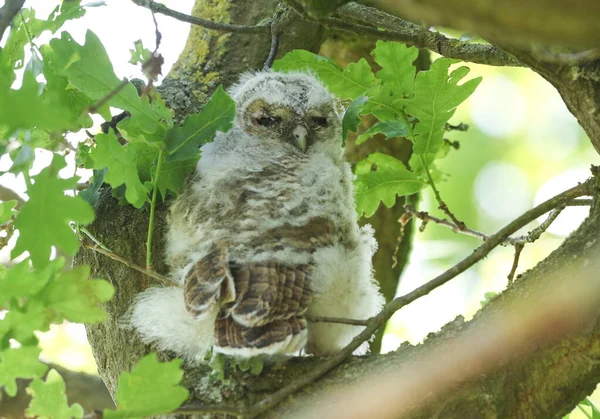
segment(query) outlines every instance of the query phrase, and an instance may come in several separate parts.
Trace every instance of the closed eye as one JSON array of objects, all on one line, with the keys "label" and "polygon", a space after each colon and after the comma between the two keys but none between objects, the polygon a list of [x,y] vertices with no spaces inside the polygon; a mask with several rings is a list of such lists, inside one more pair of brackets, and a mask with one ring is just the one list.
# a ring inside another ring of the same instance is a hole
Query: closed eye
[{"label": "closed eye", "polygon": [[314,124],[322,127],[327,127],[328,125],[328,119],[325,117],[312,117],[312,120]]},{"label": "closed eye", "polygon": [[281,122],[281,118],[280,117],[272,116],[267,116],[265,117],[260,117],[255,119],[256,124],[266,127],[272,126],[277,124]]}]

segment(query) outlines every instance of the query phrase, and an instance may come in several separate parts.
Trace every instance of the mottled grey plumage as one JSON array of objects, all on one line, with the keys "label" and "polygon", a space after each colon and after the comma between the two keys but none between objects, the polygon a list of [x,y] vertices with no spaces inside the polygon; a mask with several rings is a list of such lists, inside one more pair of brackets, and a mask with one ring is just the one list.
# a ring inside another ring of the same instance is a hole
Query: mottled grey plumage
[{"label": "mottled grey plumage", "polygon": [[218,133],[213,142],[202,147],[202,156],[193,179],[171,207],[166,253],[174,281],[183,287],[179,294],[167,289],[151,289],[141,295],[133,311],[132,322],[145,340],[190,359],[199,359],[209,350],[245,357],[260,354],[291,354],[303,349],[315,354],[332,353],[347,344],[362,328],[354,326],[306,322],[306,315],[366,318],[375,314],[381,307],[382,299],[372,278],[370,259],[375,248],[371,228],[358,228],[352,192],[352,172],[343,158],[341,143],[341,124],[335,99],[317,79],[306,73],[279,73],[266,71],[245,75],[230,92],[238,107],[234,126],[228,133]]}]

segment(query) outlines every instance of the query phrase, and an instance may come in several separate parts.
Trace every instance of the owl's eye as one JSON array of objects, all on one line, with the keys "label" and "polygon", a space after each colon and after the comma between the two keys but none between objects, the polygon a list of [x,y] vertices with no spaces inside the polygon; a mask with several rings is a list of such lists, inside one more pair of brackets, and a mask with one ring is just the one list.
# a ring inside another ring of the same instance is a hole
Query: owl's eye
[{"label": "owl's eye", "polygon": [[268,116],[266,117],[260,117],[255,119],[256,123],[261,126],[268,127],[272,126],[281,122],[281,118],[279,117],[272,116]]},{"label": "owl's eye", "polygon": [[327,127],[328,125],[328,121],[326,117],[313,117],[312,120],[314,124],[323,127]]}]

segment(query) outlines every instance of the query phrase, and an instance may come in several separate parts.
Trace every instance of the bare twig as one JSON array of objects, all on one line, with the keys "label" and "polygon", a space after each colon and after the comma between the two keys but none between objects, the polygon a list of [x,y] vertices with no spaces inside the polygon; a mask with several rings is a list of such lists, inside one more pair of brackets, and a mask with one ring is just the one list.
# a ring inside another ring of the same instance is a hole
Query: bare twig
[{"label": "bare twig", "polygon": [[510,271],[507,277],[510,282],[514,281],[513,280],[518,266],[520,255],[524,247],[524,244],[517,244],[513,247],[515,247],[515,252],[512,266]]},{"label": "bare twig", "polygon": [[280,39],[280,35],[277,31],[273,30],[272,31],[271,38],[272,38],[270,51],[266,61],[265,61],[264,65],[264,69],[268,69],[271,68],[276,56],[279,46]]},{"label": "bare twig", "polygon": [[6,0],[4,6],[0,10],[0,40],[2,39],[3,35],[6,30],[10,25],[13,19],[22,8],[26,0]]},{"label": "bare twig", "polygon": [[330,317],[318,316],[316,317],[308,317],[306,321],[313,322],[319,322],[334,323],[350,325],[359,326],[368,326],[368,320],[362,320],[342,318]]},{"label": "bare twig", "polygon": [[167,286],[173,286],[173,282],[166,277],[154,271],[148,270],[111,252],[107,251],[96,245],[84,245],[85,248],[101,254],[106,256],[127,266],[156,280],[160,283]]},{"label": "bare twig", "polygon": [[157,3],[151,0],[132,0],[136,5],[150,9],[155,13],[163,14],[167,16],[172,17],[178,20],[209,29],[219,31],[252,34],[261,34],[268,33],[270,29],[269,25],[264,25],[262,24],[249,26],[228,24],[225,23],[215,22],[181,13],[171,9],[160,3]]},{"label": "bare twig", "polygon": [[[470,228],[459,229],[454,223],[449,220],[440,218],[433,216],[426,212],[422,211],[416,211],[412,206],[408,205],[404,208],[406,216],[418,218],[422,220],[421,233],[425,225],[430,222],[450,228],[455,232],[471,236],[485,241],[491,237],[487,234]],[[512,237],[507,238],[501,245],[505,246],[531,243],[538,239],[558,216],[565,207],[561,207],[552,212],[541,224],[526,235],[512,238]],[[590,205],[594,200],[580,199],[567,202],[564,206],[577,206]]]},{"label": "bare twig", "polygon": [[446,271],[406,295],[398,297],[386,304],[380,313],[368,320],[366,328],[359,334],[342,350],[297,380],[257,403],[249,410],[248,417],[253,418],[267,411],[295,392],[312,383],[340,364],[374,333],[387,322],[396,311],[429,293],[465,271],[485,257],[493,249],[499,245],[520,228],[542,215],[555,208],[563,206],[572,199],[589,194],[594,180],[588,180],[548,200],[523,214],[486,240],[486,241],[467,257]]}]

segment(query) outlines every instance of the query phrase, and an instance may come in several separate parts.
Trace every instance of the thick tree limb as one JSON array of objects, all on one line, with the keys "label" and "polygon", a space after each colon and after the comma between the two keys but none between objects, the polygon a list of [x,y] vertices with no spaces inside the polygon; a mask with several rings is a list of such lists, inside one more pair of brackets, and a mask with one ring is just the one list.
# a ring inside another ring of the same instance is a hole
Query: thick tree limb
[{"label": "thick tree limb", "polygon": [[10,25],[13,19],[23,6],[26,0],[6,0],[4,6],[0,10],[0,40],[2,39],[3,35],[6,30]]},{"label": "thick tree limb", "polygon": [[600,1],[574,0],[567,2],[560,0],[507,0],[500,2],[492,0],[423,0],[416,2],[412,0],[371,0],[361,1],[397,16],[401,16],[414,22],[423,22],[427,25],[452,27],[478,35],[486,39],[498,39],[504,42],[525,45],[532,42],[548,45],[563,45],[582,50],[600,47]]},{"label": "thick tree limb", "polygon": [[[459,40],[449,38],[440,33],[428,30],[423,27],[384,12],[378,9],[351,2],[339,8],[336,12],[341,16],[357,20],[373,26],[369,27],[360,26],[334,20],[330,20],[332,26],[340,29],[368,35],[381,39],[400,41],[419,48],[427,48],[445,57],[459,59],[464,61],[497,66],[523,66],[518,61],[508,54],[492,45],[477,43],[463,42]],[[381,31],[376,28],[384,28],[388,31]]]}]

